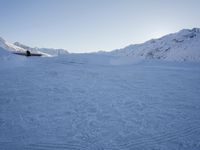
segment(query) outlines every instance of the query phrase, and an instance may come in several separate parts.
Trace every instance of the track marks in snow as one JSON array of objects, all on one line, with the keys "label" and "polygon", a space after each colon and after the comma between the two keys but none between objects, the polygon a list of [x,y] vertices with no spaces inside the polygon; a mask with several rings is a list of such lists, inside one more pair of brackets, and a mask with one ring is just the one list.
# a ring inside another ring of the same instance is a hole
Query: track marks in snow
[{"label": "track marks in snow", "polygon": [[25,147],[25,149],[30,150],[70,150],[68,149],[73,150],[86,150],[87,148],[87,146],[85,144],[77,142],[69,142],[67,143],[59,143],[61,144],[57,143],[43,143],[31,144]]},{"label": "track marks in snow", "polygon": [[41,143],[31,144],[25,147],[24,146],[24,150],[112,150],[110,149],[115,150],[115,148],[111,146],[104,146],[100,144],[92,143],[88,144],[90,143],[85,143],[77,141],[71,141],[73,142],[61,143]]},{"label": "track marks in snow", "polygon": [[192,136],[196,134],[200,134],[200,127],[198,126],[199,127],[195,126],[197,127],[190,127],[183,129],[177,131],[172,133],[159,134],[151,136],[152,137],[148,137],[134,138],[136,139],[132,138],[122,140],[121,144],[119,144],[119,147],[129,149],[144,147],[149,147],[161,144],[167,144],[169,142],[175,142],[178,138],[183,137],[181,138],[186,138]]}]

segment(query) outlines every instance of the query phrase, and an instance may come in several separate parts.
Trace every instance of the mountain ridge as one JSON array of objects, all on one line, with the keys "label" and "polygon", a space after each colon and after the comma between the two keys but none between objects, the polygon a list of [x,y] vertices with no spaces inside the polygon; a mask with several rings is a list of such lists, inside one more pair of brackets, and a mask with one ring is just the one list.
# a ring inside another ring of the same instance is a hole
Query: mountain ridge
[{"label": "mountain ridge", "polygon": [[[101,55],[107,55],[125,57],[132,57],[132,59],[157,59],[177,61],[200,61],[200,28],[195,28],[191,29],[183,29],[178,32],[174,33],[171,33],[164,36],[156,39],[152,39],[140,44],[132,44],[123,48],[114,50],[109,52],[102,51],[98,52],[93,52],[93,53]],[[44,48],[30,47],[26,45],[16,42],[12,44],[0,37],[0,47],[9,51],[14,52],[12,51],[23,52],[29,49],[31,52],[38,53],[42,53],[46,55],[57,56],[61,54],[70,54],[67,50],[61,49]]]},{"label": "mountain ridge", "polygon": [[183,61],[190,60],[200,60],[200,28],[194,28],[192,29],[185,29],[181,30],[178,32],[169,34],[157,39],[152,39],[140,44],[132,44],[126,47],[121,49],[117,49],[107,53],[110,55],[121,56],[129,56],[140,57],[146,59],[156,59],[177,60]]},{"label": "mountain ridge", "polygon": [[57,56],[61,54],[68,54],[68,51],[67,51],[63,49],[44,48],[39,48],[35,47],[33,48],[26,45],[22,44],[19,42],[17,42],[11,43],[7,41],[1,37],[0,38],[0,48],[12,53],[19,52],[26,52],[28,50],[33,53],[39,53],[43,55],[44,56]]}]

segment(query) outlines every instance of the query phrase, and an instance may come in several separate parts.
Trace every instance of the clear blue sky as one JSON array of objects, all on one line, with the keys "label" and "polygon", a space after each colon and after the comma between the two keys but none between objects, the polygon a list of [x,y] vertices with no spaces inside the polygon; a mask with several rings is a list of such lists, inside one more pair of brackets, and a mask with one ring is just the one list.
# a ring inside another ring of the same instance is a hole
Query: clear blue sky
[{"label": "clear blue sky", "polygon": [[121,48],[130,44],[140,43],[150,39],[159,37],[168,33],[175,32],[181,29],[186,28],[200,27],[200,0],[0,0],[0,36],[11,42],[19,41],[20,42],[31,46],[55,48],[63,48],[73,52],[85,52],[103,50],[111,50]]}]

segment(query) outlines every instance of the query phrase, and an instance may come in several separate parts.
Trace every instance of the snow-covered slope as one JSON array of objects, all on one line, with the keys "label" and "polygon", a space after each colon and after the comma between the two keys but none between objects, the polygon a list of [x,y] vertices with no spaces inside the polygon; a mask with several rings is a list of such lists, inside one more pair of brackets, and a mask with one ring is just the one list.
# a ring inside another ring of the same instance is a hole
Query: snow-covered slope
[{"label": "snow-covered slope", "polygon": [[[172,62],[157,60],[147,60],[132,64],[131,63],[139,61],[139,54],[134,57],[127,49],[128,58],[126,55],[118,56],[110,56],[103,53],[99,54],[75,54],[63,55],[59,57],[23,57],[9,53],[5,40],[1,39],[0,52],[0,150],[151,150],[200,150],[200,103],[199,99],[200,95],[200,62]],[[181,31],[183,39],[177,37],[180,33],[169,35],[158,40],[146,42],[146,45],[153,49],[152,43],[156,46],[156,42],[163,41],[167,41],[165,49],[168,43],[173,48],[179,44],[184,43],[194,50],[198,50],[198,38],[196,31]],[[143,58],[156,58],[165,54],[157,52],[151,57],[140,56]],[[161,58],[169,59],[172,50],[166,50],[166,56]],[[169,43],[173,36],[178,40],[174,45]],[[30,49],[21,45],[20,47],[24,49]],[[196,34],[189,36],[188,32]],[[175,53],[174,56],[179,56],[179,53]],[[118,51],[111,53],[119,54]],[[12,50],[15,50],[11,45]]]},{"label": "snow-covered slope", "polygon": [[[20,57],[21,60],[17,60],[12,63],[9,61],[0,60],[0,150],[200,150],[200,103],[199,99],[200,95],[200,71],[199,62],[187,62],[145,61],[135,65],[119,66],[106,65],[106,61],[104,56],[100,55],[78,54],[74,55],[64,55],[61,57],[28,57]],[[101,65],[101,60],[105,64]]]},{"label": "snow-covered slope", "polygon": [[140,57],[144,59],[163,59],[167,60],[186,61],[200,61],[200,30],[199,28],[195,28],[190,30],[188,29],[184,29],[176,33],[167,35],[161,38],[157,39],[153,39],[141,44],[131,45],[126,47],[122,49],[118,49],[111,52],[109,54],[113,55],[122,56],[129,56],[137,58]]},{"label": "snow-covered slope", "polygon": [[15,45],[22,48],[32,51],[37,52],[38,51],[49,54],[49,55],[56,56],[64,54],[68,54],[68,51],[63,49],[59,49],[47,48],[41,48],[33,47],[35,48],[31,47],[30,47],[26,45],[22,44],[18,42],[15,42],[14,45]]},{"label": "snow-covered slope", "polygon": [[12,52],[17,52],[15,51],[19,52],[22,52],[27,51],[25,49],[13,44],[8,42],[2,38],[0,36],[0,46],[1,48]]},{"label": "snow-covered slope", "polygon": [[64,49],[60,49],[48,48],[35,48],[42,52],[48,53],[49,54],[53,56],[56,56],[68,54],[70,53],[68,51]]},{"label": "snow-covered slope", "polygon": [[0,48],[1,48],[8,51],[13,52],[24,52],[28,50],[32,52],[33,53],[39,53],[44,55],[42,56],[56,56],[65,54],[69,54],[67,50],[63,49],[59,49],[47,48],[40,48],[34,47],[34,48],[23,44],[18,42],[13,43],[13,44],[9,42],[8,42],[2,38],[0,36]]},{"label": "snow-covered slope", "polygon": [[[9,60],[11,62],[10,60],[15,60],[20,58],[17,56],[12,55],[13,52],[25,52],[26,50],[17,46],[13,45],[13,44],[8,42],[2,38],[0,36],[0,60]],[[3,63],[1,61],[1,68],[3,67]],[[14,63],[16,63],[15,61]]]},{"label": "snow-covered slope", "polygon": [[[1,47],[0,52],[1,50],[0,54],[3,53],[5,54],[5,52],[2,52],[6,50],[7,52],[11,52],[11,53],[16,52],[26,52],[28,50],[32,52],[33,53],[39,53],[43,55],[44,56],[50,56],[52,55],[43,52],[39,50],[35,49],[29,47],[16,42],[16,43],[13,44],[7,41],[0,37],[0,49]],[[8,54],[10,54],[8,53],[6,53]]]},{"label": "snow-covered slope", "polygon": [[4,49],[0,47],[0,58],[5,56],[9,55],[9,52]]}]

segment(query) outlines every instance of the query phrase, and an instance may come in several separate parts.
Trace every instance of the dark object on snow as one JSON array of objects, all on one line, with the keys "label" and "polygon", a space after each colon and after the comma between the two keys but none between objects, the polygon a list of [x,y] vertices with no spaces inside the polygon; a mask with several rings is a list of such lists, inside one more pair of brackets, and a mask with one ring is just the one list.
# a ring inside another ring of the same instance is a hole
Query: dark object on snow
[{"label": "dark object on snow", "polygon": [[29,56],[31,56],[30,50],[29,52],[27,49],[26,54],[27,58]]},{"label": "dark object on snow", "polygon": [[32,53],[28,50],[25,52],[14,52],[14,54],[21,55],[29,57],[30,56],[42,56],[42,54],[36,53]]}]

